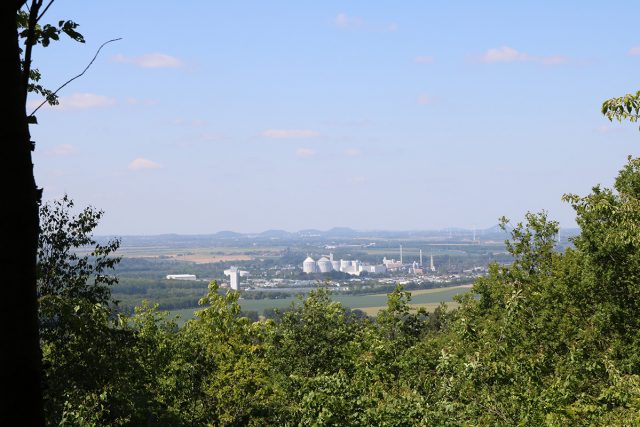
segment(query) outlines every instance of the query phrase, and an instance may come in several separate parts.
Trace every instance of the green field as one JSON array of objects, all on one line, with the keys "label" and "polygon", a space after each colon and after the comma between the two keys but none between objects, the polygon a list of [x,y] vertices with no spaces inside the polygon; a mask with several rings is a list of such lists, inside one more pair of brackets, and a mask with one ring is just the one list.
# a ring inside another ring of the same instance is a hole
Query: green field
[{"label": "green field", "polygon": [[252,247],[233,247],[221,246],[199,247],[176,247],[169,245],[145,246],[136,246],[131,245],[118,248],[118,254],[122,256],[133,257],[149,257],[170,256],[178,253],[196,255],[233,255],[244,254],[248,252],[255,253],[267,253],[280,252],[286,248],[286,246],[261,246],[256,248]]},{"label": "green field", "polygon": [[[455,307],[457,303],[453,302],[453,296],[468,292],[469,286],[456,286],[454,287],[412,291],[411,305],[416,308],[423,307],[430,311],[439,305],[440,302],[447,302],[449,306]],[[341,303],[346,307],[354,309],[360,309],[370,315],[374,315],[381,309],[385,308],[387,300],[387,294],[353,295],[345,295],[333,294],[331,298]],[[255,311],[262,315],[265,309],[274,308],[286,308],[299,299],[295,297],[279,299],[239,300],[243,311]],[[171,316],[176,315],[180,316],[180,324],[193,317],[193,312],[198,309],[183,309],[170,311]]]}]

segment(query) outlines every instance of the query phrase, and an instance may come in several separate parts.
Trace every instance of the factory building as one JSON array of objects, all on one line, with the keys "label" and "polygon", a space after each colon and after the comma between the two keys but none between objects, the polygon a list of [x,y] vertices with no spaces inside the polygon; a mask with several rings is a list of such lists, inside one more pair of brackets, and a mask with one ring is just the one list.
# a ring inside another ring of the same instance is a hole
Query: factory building
[{"label": "factory building", "polygon": [[383,265],[365,265],[357,260],[346,260],[342,259],[338,261],[333,259],[333,255],[331,252],[328,258],[325,256],[321,257],[317,262],[311,257],[306,258],[303,263],[303,272],[308,274],[313,273],[329,273],[333,271],[343,272],[352,275],[358,275],[364,271],[371,273],[383,273],[387,271],[387,268]]},{"label": "factory building", "polygon": [[317,262],[317,268],[318,272],[323,273],[327,273],[333,271],[333,266],[331,262],[328,258],[324,257],[321,257]]},{"label": "factory building", "polygon": [[309,273],[313,273],[317,272],[317,265],[314,259],[310,257],[308,257],[304,260],[303,265],[303,272],[308,274]]},{"label": "factory building", "polygon": [[167,281],[168,280],[196,280],[196,275],[192,274],[170,274],[166,276]]},{"label": "factory building", "polygon": [[361,271],[363,271],[374,274],[379,274],[386,273],[387,269],[385,265],[362,265],[361,267]]},{"label": "factory building", "polygon": [[383,264],[388,270],[398,269],[402,268],[403,263],[394,259],[387,259],[385,256],[383,259]]},{"label": "factory building", "polygon": [[340,271],[353,275],[359,275],[362,270],[361,269],[361,265],[359,261],[355,260],[356,261],[347,261],[348,264],[343,268],[342,267]]}]

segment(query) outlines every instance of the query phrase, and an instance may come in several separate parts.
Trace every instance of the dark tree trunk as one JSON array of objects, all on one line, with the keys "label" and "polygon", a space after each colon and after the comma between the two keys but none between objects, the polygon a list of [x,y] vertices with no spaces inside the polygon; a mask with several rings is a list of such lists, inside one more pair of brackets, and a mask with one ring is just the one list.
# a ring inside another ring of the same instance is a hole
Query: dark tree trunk
[{"label": "dark tree trunk", "polygon": [[35,426],[44,425],[41,385],[42,381],[40,348],[39,344],[36,289],[36,260],[38,229],[38,208],[39,196],[33,173],[30,138],[25,109],[25,92],[21,73],[16,18],[17,9],[24,2],[13,0],[2,0],[0,7],[0,63],[4,70],[2,74],[5,84],[2,94],[3,112],[4,117],[0,132],[0,171],[0,223],[2,239],[0,246],[0,270],[2,303],[0,309],[3,340],[0,345],[0,389],[0,426]]}]

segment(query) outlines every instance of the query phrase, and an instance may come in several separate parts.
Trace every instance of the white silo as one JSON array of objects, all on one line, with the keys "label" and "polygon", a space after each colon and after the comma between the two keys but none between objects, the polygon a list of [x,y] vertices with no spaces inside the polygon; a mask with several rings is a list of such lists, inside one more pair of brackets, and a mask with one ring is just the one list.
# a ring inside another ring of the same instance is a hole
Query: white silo
[{"label": "white silo", "polygon": [[349,269],[350,265],[350,260],[345,260],[341,259],[340,262],[340,266],[339,271],[345,271]]},{"label": "white silo", "polygon": [[326,273],[331,272],[333,268],[332,267],[331,261],[325,257],[323,257],[319,259],[317,263],[318,269],[320,273]]},{"label": "white silo", "polygon": [[303,272],[306,273],[315,273],[317,270],[317,266],[315,261],[311,257],[307,257],[304,261],[303,264]]},{"label": "white silo", "polygon": [[334,260],[331,261],[332,267],[332,269],[336,271],[340,271],[340,261]]}]

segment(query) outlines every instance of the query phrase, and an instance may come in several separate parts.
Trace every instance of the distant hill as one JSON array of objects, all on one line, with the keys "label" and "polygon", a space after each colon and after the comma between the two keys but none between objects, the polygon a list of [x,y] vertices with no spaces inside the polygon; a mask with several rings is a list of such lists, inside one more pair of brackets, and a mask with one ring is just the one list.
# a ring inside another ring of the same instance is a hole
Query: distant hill
[{"label": "distant hill", "polygon": [[324,236],[328,238],[351,238],[358,237],[361,233],[347,227],[335,227],[321,234]]},{"label": "distant hill", "polygon": [[230,231],[224,230],[226,231],[220,231],[212,235],[211,237],[216,238],[223,239],[238,238],[246,236],[244,235],[246,234]]},{"label": "distant hill", "polygon": [[273,230],[267,230],[256,235],[263,238],[267,238],[274,239],[272,238],[283,239],[287,239],[291,238],[295,236],[295,234],[287,231],[285,230],[275,229],[271,229]]},{"label": "distant hill", "polygon": [[[225,241],[242,239],[248,241],[272,240],[276,239],[284,241],[290,240],[323,239],[334,241],[357,239],[388,239],[392,240],[413,239],[472,241],[474,234],[474,229],[454,228],[454,227],[430,230],[357,230],[347,227],[335,227],[328,230],[308,229],[292,232],[280,229],[271,229],[257,233],[243,233],[225,230],[210,234],[183,235],[175,234],[116,236],[97,236],[98,242],[104,242],[115,237],[121,238],[123,246],[145,246],[157,244],[168,243],[174,246],[187,246],[195,244],[204,246],[209,245],[216,241]],[[487,228],[475,230],[476,239],[491,240],[503,240],[508,237],[508,233],[501,229],[498,224]],[[563,228],[559,231],[562,237],[569,237],[579,234],[580,230],[576,228]]]}]

